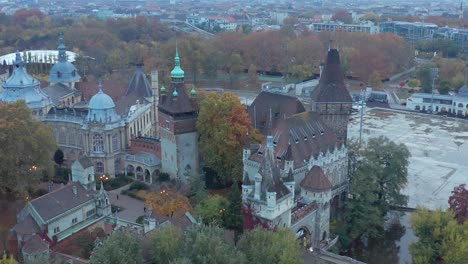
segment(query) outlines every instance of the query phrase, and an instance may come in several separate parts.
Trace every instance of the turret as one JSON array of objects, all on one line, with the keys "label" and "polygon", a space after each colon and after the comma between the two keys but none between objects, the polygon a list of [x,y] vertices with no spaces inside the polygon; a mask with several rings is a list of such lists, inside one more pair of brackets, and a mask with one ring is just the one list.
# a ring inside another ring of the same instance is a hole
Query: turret
[{"label": "turret", "polygon": [[[251,155],[250,137],[248,131],[246,134],[246,137],[243,149],[243,159],[244,163]],[[245,168],[245,163],[244,166]]]},{"label": "turret", "polygon": [[156,70],[152,70],[151,73],[151,85],[153,96],[157,98],[159,97],[158,88],[159,87],[158,82],[158,71]]},{"label": "turret", "polygon": [[244,171],[243,181],[242,188],[242,199],[245,201],[251,193],[254,188],[254,185],[249,178],[248,172]]},{"label": "turret", "polygon": [[260,200],[261,194],[261,187],[262,177],[258,172],[255,176],[255,188],[254,199],[259,200]]},{"label": "turret", "polygon": [[289,168],[288,175],[284,181],[284,184],[292,194],[293,195],[293,199],[294,201],[295,187],[295,182],[294,178],[293,171],[294,170],[290,169]]},{"label": "turret", "polygon": [[145,217],[144,224],[144,232],[146,233],[156,228],[156,219],[154,218],[153,211],[153,207],[151,203],[148,209]]},{"label": "turret", "polygon": [[289,172],[290,170],[294,170],[294,161],[292,152],[292,148],[290,138],[288,142],[288,147],[284,157],[285,163],[284,167],[284,171]]},{"label": "turret", "polygon": [[266,193],[267,197],[267,206],[271,208],[274,208],[276,205],[276,192],[269,191]]}]

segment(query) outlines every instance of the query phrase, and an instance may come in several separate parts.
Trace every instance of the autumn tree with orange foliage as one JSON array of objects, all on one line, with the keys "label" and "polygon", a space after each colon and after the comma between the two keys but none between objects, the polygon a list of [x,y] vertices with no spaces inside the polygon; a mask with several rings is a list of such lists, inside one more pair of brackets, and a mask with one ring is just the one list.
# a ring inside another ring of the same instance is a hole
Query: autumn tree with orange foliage
[{"label": "autumn tree with orange foliage", "polygon": [[193,209],[187,197],[171,189],[166,190],[162,190],[158,192],[152,192],[147,195],[145,204],[146,208],[152,207],[155,213],[163,216],[180,217],[187,212],[193,212]]},{"label": "autumn tree with orange foliage", "polygon": [[217,172],[219,179],[219,183],[225,185],[230,182],[240,180],[242,173],[242,148],[249,133],[252,140],[261,141],[261,136],[253,127],[252,123],[244,105],[242,105],[238,97],[231,93],[226,93],[222,95],[211,93],[205,97],[201,103],[197,124],[197,128],[200,135],[199,148],[202,156],[208,167]]}]

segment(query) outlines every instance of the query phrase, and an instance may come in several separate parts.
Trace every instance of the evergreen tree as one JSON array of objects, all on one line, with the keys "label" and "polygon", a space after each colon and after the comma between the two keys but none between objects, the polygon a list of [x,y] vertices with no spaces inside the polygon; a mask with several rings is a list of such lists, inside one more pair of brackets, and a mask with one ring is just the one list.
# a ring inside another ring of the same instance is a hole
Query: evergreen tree
[{"label": "evergreen tree", "polygon": [[232,184],[231,191],[229,194],[228,199],[229,204],[226,212],[225,227],[235,231],[236,237],[242,232],[243,226],[242,203],[241,193],[236,182]]},{"label": "evergreen tree", "polygon": [[62,150],[61,149],[57,149],[54,154],[54,157],[53,157],[56,164],[60,166],[63,164],[64,160],[64,154]]}]

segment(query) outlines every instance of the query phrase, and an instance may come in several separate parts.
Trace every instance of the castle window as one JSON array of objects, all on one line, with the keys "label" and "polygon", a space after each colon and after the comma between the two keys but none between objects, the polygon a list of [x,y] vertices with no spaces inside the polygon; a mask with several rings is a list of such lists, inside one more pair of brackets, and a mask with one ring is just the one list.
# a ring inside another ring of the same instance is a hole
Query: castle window
[{"label": "castle window", "polygon": [[76,224],[78,222],[76,217],[72,219],[72,225]]},{"label": "castle window", "polygon": [[115,134],[112,137],[112,148],[114,152],[118,151],[120,150],[120,146],[118,136],[119,135]]},{"label": "castle window", "polygon": [[99,134],[95,134],[93,137],[93,151],[96,152],[103,152],[104,150],[104,146],[103,137]]},{"label": "castle window", "polygon": [[55,227],[54,230],[54,234],[59,233],[60,232],[60,228],[59,227]]},{"label": "castle window", "polygon": [[86,216],[87,218],[92,217],[95,213],[95,209],[92,209],[86,212]]},{"label": "castle window", "polygon": [[57,77],[60,78],[61,78],[62,74],[60,71],[57,71]]},{"label": "castle window", "polygon": [[95,172],[96,174],[100,174],[104,173],[104,166],[102,162],[96,162]]}]

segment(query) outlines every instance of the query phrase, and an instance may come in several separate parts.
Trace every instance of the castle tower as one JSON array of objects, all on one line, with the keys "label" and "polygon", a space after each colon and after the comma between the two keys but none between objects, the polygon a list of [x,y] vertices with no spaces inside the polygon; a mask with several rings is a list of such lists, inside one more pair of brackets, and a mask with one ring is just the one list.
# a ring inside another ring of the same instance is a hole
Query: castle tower
[{"label": "castle tower", "polygon": [[81,77],[78,73],[76,67],[72,63],[67,60],[66,53],[66,48],[64,44],[63,33],[60,33],[59,39],[58,54],[58,62],[54,64],[50,72],[49,79],[50,84],[61,83],[73,89],[75,88],[75,83],[80,81]]},{"label": "castle tower", "polygon": [[327,55],[327,59],[322,72],[320,80],[318,85],[312,93],[311,100],[312,111],[320,114],[322,120],[338,137],[341,142],[346,143],[347,137],[347,129],[348,121],[351,111],[353,101],[344,83],[344,73],[341,64],[338,50],[330,48]]},{"label": "castle tower", "polygon": [[101,180],[101,184],[100,191],[96,194],[95,198],[96,202],[96,212],[98,216],[106,216],[111,214],[111,205],[109,197],[103,186],[103,182]]},{"label": "castle tower", "polygon": [[189,96],[187,93],[184,80],[184,72],[180,66],[180,57],[176,46],[175,64],[174,68],[171,72],[171,85],[167,92],[163,86],[161,89],[158,108],[159,132],[161,140],[162,160],[162,171],[170,174],[171,177],[185,182],[187,177],[198,173],[199,169],[198,143],[198,134],[196,128],[196,123],[198,115],[198,107],[195,94]]}]

